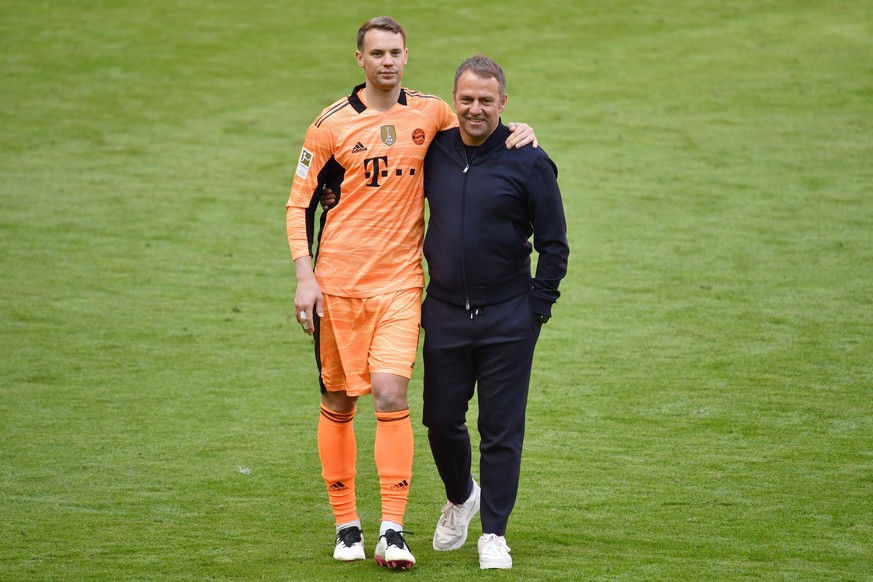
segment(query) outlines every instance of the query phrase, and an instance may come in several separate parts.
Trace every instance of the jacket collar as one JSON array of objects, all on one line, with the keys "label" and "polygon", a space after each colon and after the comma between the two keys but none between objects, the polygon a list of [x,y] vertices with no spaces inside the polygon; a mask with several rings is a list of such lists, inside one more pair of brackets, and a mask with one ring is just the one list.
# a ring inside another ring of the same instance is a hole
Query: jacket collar
[{"label": "jacket collar", "polygon": [[[478,152],[482,155],[502,147],[504,143],[510,134],[508,127],[502,123],[502,118],[493,132],[478,148]],[[456,146],[460,151],[465,147],[460,134],[460,129],[457,129]]]},{"label": "jacket collar", "polygon": [[[354,87],[352,92],[348,99],[349,102],[356,112],[361,113],[367,109],[366,105],[362,102],[359,96],[359,92],[366,86],[365,82]],[[398,103],[402,105],[407,105],[407,96],[405,88],[402,87],[398,98]]]}]

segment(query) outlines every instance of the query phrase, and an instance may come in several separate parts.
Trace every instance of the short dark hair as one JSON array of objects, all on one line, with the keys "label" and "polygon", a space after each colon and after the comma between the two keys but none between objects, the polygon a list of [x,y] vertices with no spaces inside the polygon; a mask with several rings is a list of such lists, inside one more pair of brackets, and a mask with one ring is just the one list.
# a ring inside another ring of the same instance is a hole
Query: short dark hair
[{"label": "short dark hair", "polygon": [[367,32],[372,29],[384,30],[390,32],[401,35],[403,40],[404,46],[406,45],[406,36],[405,31],[399,23],[393,19],[387,16],[379,16],[366,21],[360,28],[357,37],[357,49],[362,51],[363,47],[364,38]]},{"label": "short dark hair", "polygon": [[505,95],[506,87],[506,80],[504,72],[498,63],[492,59],[482,54],[478,54],[465,60],[458,68],[456,72],[454,88],[456,90],[459,77],[466,71],[470,71],[479,76],[485,78],[493,78],[497,80],[499,85],[499,93],[501,97]]}]

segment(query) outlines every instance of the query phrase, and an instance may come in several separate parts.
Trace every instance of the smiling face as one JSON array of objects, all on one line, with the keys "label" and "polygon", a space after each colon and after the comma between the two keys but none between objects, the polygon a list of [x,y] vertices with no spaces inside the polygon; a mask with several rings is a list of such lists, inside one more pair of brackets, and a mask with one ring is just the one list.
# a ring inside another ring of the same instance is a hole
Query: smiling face
[{"label": "smiling face", "polygon": [[466,145],[477,146],[482,144],[495,130],[499,122],[500,114],[505,108],[507,97],[506,93],[501,93],[500,84],[496,78],[488,76],[480,76],[470,70],[466,70],[458,77],[453,94],[454,104],[458,119],[462,140]]},{"label": "smiling face", "polygon": [[374,28],[367,31],[363,39],[362,47],[356,53],[356,59],[359,65],[364,68],[367,86],[384,91],[390,91],[400,86],[403,74],[407,61],[408,53],[403,36],[399,33]]}]

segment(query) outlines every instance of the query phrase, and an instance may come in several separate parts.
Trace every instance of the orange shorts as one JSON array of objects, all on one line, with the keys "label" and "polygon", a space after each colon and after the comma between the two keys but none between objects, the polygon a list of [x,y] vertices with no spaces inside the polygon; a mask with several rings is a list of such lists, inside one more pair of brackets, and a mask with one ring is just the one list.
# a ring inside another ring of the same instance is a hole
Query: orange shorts
[{"label": "orange shorts", "polygon": [[422,288],[414,288],[368,298],[355,298],[324,295],[324,314],[319,323],[319,346],[321,361],[321,379],[327,391],[345,391],[352,397],[371,393],[370,374],[375,373],[390,373],[410,379],[417,353],[421,313]]}]

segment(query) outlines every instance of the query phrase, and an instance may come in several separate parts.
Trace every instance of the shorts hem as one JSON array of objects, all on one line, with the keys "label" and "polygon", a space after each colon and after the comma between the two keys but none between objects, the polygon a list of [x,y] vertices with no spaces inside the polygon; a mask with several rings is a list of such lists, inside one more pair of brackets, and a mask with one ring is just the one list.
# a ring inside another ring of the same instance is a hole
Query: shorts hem
[{"label": "shorts hem", "polygon": [[384,368],[376,370],[376,369],[370,371],[370,373],[384,373],[391,374],[402,377],[410,381],[412,377],[412,370],[408,369],[400,368]]}]

